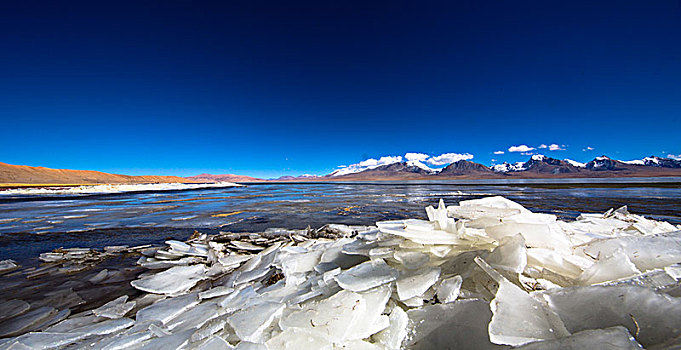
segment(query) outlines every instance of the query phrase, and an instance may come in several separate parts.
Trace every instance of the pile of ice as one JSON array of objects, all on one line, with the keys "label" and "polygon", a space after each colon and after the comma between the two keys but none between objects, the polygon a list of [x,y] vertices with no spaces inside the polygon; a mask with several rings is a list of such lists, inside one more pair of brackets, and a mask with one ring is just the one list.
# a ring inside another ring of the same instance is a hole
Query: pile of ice
[{"label": "pile of ice", "polygon": [[279,238],[199,235],[187,242],[167,241],[168,246],[140,259],[138,263],[150,269],[131,284],[145,293],[133,299],[123,296],[93,310],[74,315],[39,332],[31,332],[6,340],[0,347],[16,349],[38,348],[151,349],[323,349],[544,348],[677,348],[681,343],[681,233],[679,227],[628,213],[625,207],[602,214],[582,214],[575,222],[558,221],[554,215],[534,213],[500,196],[461,202],[458,206],[426,208],[429,220],[406,220],[378,222],[376,228],[356,228],[334,225],[338,238],[303,237],[294,233]]},{"label": "pile of ice", "polygon": [[244,186],[239,184],[228,182],[220,182],[216,183],[193,184],[185,183],[167,183],[145,184],[114,184],[88,185],[69,187],[58,187],[22,188],[11,189],[0,191],[0,195],[71,195],[104,194],[131,192],[160,191],[188,190],[210,188],[223,188],[227,187]]}]

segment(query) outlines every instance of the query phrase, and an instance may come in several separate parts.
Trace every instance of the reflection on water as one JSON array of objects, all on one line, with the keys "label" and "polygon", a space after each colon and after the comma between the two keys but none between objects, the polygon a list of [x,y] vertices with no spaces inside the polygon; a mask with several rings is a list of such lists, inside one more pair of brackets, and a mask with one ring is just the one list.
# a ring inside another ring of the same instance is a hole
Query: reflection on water
[{"label": "reflection on water", "polygon": [[533,211],[553,213],[564,219],[574,218],[579,212],[602,212],[610,208],[629,204],[630,211],[677,224],[681,224],[681,186],[677,183],[624,186],[534,186],[530,184],[495,185],[481,184],[476,186],[446,183],[283,184],[259,184],[242,187],[165,192],[153,192],[101,195],[73,198],[24,198],[4,199],[0,200],[0,259],[10,258],[21,259],[62,246],[98,247],[102,245],[156,243],[170,237],[184,239],[196,229],[209,232],[226,231],[259,231],[271,227],[300,228],[321,226],[327,223],[372,224],[376,221],[411,217],[425,218],[424,206],[435,205],[441,197],[447,204],[492,195],[501,195],[518,202]]}]

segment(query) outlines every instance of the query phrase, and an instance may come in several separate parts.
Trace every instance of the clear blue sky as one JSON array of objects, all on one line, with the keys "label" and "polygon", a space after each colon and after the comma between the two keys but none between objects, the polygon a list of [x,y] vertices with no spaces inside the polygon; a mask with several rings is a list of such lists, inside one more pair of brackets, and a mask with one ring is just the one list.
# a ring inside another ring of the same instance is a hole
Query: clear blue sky
[{"label": "clear blue sky", "polygon": [[338,166],[387,155],[421,152],[436,155],[450,152],[474,154],[473,160],[485,164],[529,158],[507,149],[514,145],[565,144],[566,151],[542,151],[550,156],[585,161],[603,153],[622,160],[681,152],[681,4],[675,1],[318,1],[306,2],[284,1],[114,1],[13,1],[0,4],[0,161],[7,163],[140,174],[234,173],[265,177],[303,173],[326,174]]}]

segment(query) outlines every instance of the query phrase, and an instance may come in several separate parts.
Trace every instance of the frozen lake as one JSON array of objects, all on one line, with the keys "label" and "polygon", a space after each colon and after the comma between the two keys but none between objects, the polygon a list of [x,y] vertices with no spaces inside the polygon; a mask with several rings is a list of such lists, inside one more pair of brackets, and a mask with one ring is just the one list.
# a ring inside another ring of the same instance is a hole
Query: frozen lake
[{"label": "frozen lake", "polygon": [[0,196],[0,259],[10,258],[24,260],[59,247],[101,247],[105,245],[131,245],[163,242],[166,238],[186,239],[195,229],[210,233],[221,231],[256,232],[273,227],[294,228],[319,227],[327,223],[372,224],[377,221],[407,218],[425,218],[424,206],[435,205],[441,197],[449,205],[465,200],[500,194],[536,212],[553,213],[564,219],[574,218],[578,212],[603,212],[610,208],[628,205],[631,212],[677,224],[681,223],[681,179],[602,179],[587,183],[583,180],[534,180],[506,183],[484,181],[411,183],[275,183],[253,184],[246,187],[73,196]]}]

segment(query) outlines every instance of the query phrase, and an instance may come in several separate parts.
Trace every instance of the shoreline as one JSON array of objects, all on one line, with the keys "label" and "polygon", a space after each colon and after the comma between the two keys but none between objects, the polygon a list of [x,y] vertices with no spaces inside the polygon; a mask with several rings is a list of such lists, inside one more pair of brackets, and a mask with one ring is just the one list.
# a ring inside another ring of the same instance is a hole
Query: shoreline
[{"label": "shoreline", "polygon": [[[415,185],[422,184],[472,186],[486,185],[491,186],[547,186],[568,187],[573,186],[582,187],[587,186],[624,187],[641,187],[645,186],[660,187],[681,187],[681,176],[660,175],[656,176],[596,177],[529,177],[525,178],[515,177],[456,177],[435,179],[431,177],[407,178],[341,179],[332,180],[327,178],[320,179],[243,181],[231,182],[235,184],[252,185],[285,184],[366,184],[387,185],[400,184]],[[13,189],[42,189],[105,186],[167,185],[210,185],[220,184],[220,182],[193,182],[181,183],[114,183],[80,184],[0,183],[0,192]]]}]

